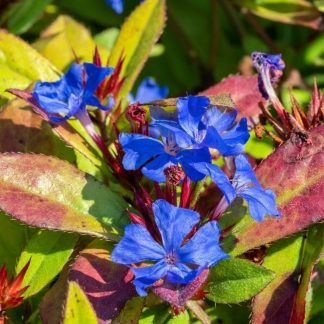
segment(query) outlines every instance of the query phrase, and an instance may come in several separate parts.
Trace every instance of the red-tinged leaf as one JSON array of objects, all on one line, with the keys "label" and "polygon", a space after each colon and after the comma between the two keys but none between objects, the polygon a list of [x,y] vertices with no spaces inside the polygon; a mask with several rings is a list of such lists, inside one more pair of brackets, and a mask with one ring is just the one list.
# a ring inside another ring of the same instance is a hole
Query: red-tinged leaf
[{"label": "red-tinged leaf", "polygon": [[235,104],[238,110],[241,117],[256,118],[261,112],[259,105],[260,103],[265,104],[266,102],[259,91],[258,86],[258,80],[257,76],[242,76],[238,75],[236,76],[230,76],[223,80],[219,83],[204,91],[199,94],[202,95],[215,95],[223,93],[228,93],[231,97]]},{"label": "red-tinged leaf", "polygon": [[264,323],[275,324],[279,323],[300,324],[306,323],[310,305],[310,300],[308,295],[311,281],[311,276],[315,263],[317,262],[324,243],[324,224],[315,225],[306,232],[297,236],[282,240],[273,244],[268,251],[263,263],[263,266],[275,272],[277,277],[259,294],[254,298],[252,306],[252,324],[258,324]]},{"label": "red-tinged leaf", "polygon": [[190,283],[186,285],[179,285],[175,286],[167,282],[160,283],[156,283],[151,289],[151,291],[162,299],[168,302],[172,305],[176,307],[184,307],[187,300],[188,300],[196,294],[205,282],[207,278],[209,273],[209,269],[206,269],[194,280]]},{"label": "red-tinged leaf", "polygon": [[268,269],[274,271],[276,276],[273,281],[259,294],[253,299],[253,311],[252,320],[253,324],[270,323],[268,324],[279,323],[288,323],[293,305],[294,296],[298,287],[298,269],[300,265],[300,260],[301,250],[303,243],[303,239],[302,234],[298,236],[282,240],[273,244],[268,251],[268,255],[264,258],[263,266]]},{"label": "red-tinged leaf", "polygon": [[277,194],[277,203],[282,214],[281,218],[268,217],[262,222],[255,222],[248,216],[243,218],[233,229],[223,242],[224,249],[234,255],[240,254],[248,250],[285,237],[298,232],[311,225],[319,222],[324,219],[324,202],[322,198],[324,190],[324,155],[323,151],[324,141],[324,124],[310,130],[309,134],[308,142],[302,142],[298,134],[294,136],[284,144],[282,145],[256,168],[256,175],[262,185],[266,188],[270,188]]},{"label": "red-tinged leaf", "polygon": [[100,323],[105,323],[111,320],[117,316],[128,300],[137,295],[132,281],[134,276],[131,270],[125,266],[116,264],[110,261],[109,260],[109,253],[104,249],[85,249],[78,257],[70,270],[69,279],[71,281],[76,281],[86,294],[96,313]]},{"label": "red-tinged leaf", "polygon": [[16,99],[9,102],[0,112],[0,152],[17,152],[28,153],[26,152],[40,153],[48,155],[53,155],[71,162],[75,160],[73,151],[65,145],[65,144],[53,131],[49,123],[42,119],[39,115],[35,113],[27,103],[19,99]]},{"label": "red-tinged leaf", "polygon": [[[95,165],[95,166],[102,167],[102,164],[98,158],[98,151],[95,151],[88,142],[90,141],[93,145],[95,145],[88,134],[87,140],[83,137],[67,122],[56,124],[50,123],[47,114],[40,108],[38,104],[35,100],[30,91],[26,90],[12,89],[8,89],[7,91],[21,99],[27,102],[30,106],[30,108],[27,106],[23,109],[33,109],[39,116],[33,116],[33,119],[38,120],[38,125],[43,118],[44,122],[41,124],[47,132],[51,127],[54,132],[70,146],[79,152]],[[48,153],[44,152],[32,151],[39,153]],[[75,124],[79,123],[76,120],[74,123]],[[83,129],[79,127],[80,132]],[[20,152],[26,152],[24,149]],[[27,140],[24,137],[23,141]],[[27,116],[22,115],[23,118]],[[33,137],[38,139],[36,136]]]},{"label": "red-tinged leaf", "polygon": [[108,188],[91,177],[77,169],[68,163],[56,158],[40,155],[11,153],[13,154],[0,154],[0,209],[19,221],[36,227],[66,231],[76,232],[108,239],[116,239],[116,230],[122,230],[128,221],[125,214],[126,204],[122,199]]},{"label": "red-tinged leaf", "polygon": [[290,318],[290,324],[302,324],[306,321],[309,314],[310,302],[308,299],[308,294],[311,287],[312,273],[315,265],[318,261],[323,250],[324,242],[324,224],[319,224],[312,227],[308,232],[306,238],[306,242],[303,248],[303,258],[301,267],[302,271],[300,279],[300,283],[294,299],[294,304],[292,312]]}]

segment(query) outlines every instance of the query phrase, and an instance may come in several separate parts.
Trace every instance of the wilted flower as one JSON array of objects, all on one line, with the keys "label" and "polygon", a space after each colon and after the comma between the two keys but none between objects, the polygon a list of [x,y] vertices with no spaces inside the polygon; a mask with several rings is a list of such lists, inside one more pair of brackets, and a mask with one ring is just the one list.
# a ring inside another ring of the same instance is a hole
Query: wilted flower
[{"label": "wilted flower", "polygon": [[134,284],[139,295],[144,296],[148,293],[144,290],[162,278],[173,284],[187,284],[194,280],[204,269],[209,268],[221,260],[228,257],[226,253],[224,253],[219,244],[219,238],[220,232],[217,223],[214,221],[208,223],[199,228],[195,235],[186,242],[183,242],[195,225],[199,223],[200,217],[198,213],[192,210],[175,207],[164,200],[158,200],[152,205],[156,223],[162,238],[162,243],[155,241],[144,226],[137,224],[128,225],[125,230],[125,235],[116,247],[112,253],[112,260],[117,263],[129,265],[146,261],[156,261],[154,265],[139,267],[132,267],[135,277]]}]

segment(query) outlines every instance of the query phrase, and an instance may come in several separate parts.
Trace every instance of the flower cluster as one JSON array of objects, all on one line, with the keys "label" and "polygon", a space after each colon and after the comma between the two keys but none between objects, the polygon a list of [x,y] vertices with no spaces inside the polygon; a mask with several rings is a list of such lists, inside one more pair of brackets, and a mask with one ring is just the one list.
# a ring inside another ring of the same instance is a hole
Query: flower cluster
[{"label": "flower cluster", "polygon": [[[142,213],[141,217],[129,211],[132,224],[126,227],[124,236],[112,253],[112,261],[132,267],[135,276],[134,284],[139,295],[145,296],[147,288],[161,281],[177,285],[186,285],[199,277],[206,270],[228,256],[220,247],[220,230],[216,221],[237,196],[246,200],[251,217],[257,221],[262,221],[266,215],[280,216],[275,203],[275,194],[269,189],[264,189],[258,181],[248,160],[244,154],[244,146],[250,137],[246,118],[238,119],[238,111],[234,108],[215,105],[207,96],[191,96],[181,97],[168,106],[161,105],[158,100],[165,98],[169,89],[165,87],[159,87],[152,78],[146,79],[141,83],[135,96],[128,95],[129,106],[125,114],[131,125],[131,132],[120,132],[115,124],[117,138],[112,143],[116,149],[114,155],[109,151],[104,140],[93,123],[96,116],[91,110],[97,108],[106,112],[104,116],[108,117],[123,81],[118,77],[121,70],[122,60],[117,64],[116,69],[101,66],[97,54],[93,63],[73,64],[67,73],[57,82],[38,82],[32,92],[33,102],[52,122],[63,122],[72,117],[76,117],[92,137],[104,154],[118,179],[134,192],[133,207]],[[209,217],[197,213],[190,201],[193,197],[192,184],[204,180],[208,176],[223,193],[223,197],[218,203]],[[276,82],[279,76],[276,71],[284,69],[279,56],[253,53],[254,64],[261,72],[264,91],[269,92],[267,82]],[[228,175],[215,163],[215,159],[222,156],[235,167],[235,171]],[[150,188],[144,188],[146,182],[142,182],[143,177],[152,181]],[[151,194],[154,187],[156,194]],[[175,190],[178,185],[180,191]]]}]

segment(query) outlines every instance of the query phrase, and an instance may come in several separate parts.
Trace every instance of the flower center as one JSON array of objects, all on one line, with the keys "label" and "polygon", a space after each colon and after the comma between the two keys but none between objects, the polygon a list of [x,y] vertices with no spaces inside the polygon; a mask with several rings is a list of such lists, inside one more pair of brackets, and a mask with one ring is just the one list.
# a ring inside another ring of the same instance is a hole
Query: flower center
[{"label": "flower center", "polygon": [[168,265],[172,265],[172,266],[176,264],[177,262],[177,258],[178,260],[177,256],[175,252],[170,252],[166,254],[165,259],[165,260]]},{"label": "flower center", "polygon": [[170,137],[169,137],[165,139],[165,144],[164,148],[165,152],[173,156],[176,156],[179,152],[181,150],[178,146],[174,138]]}]

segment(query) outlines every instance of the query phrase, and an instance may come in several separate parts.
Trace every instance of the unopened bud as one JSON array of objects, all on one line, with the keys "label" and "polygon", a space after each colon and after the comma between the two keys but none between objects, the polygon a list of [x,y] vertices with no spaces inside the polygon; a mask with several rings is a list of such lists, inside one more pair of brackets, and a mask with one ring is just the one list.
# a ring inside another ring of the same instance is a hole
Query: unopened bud
[{"label": "unopened bud", "polygon": [[127,116],[131,121],[135,121],[141,124],[145,124],[146,111],[144,108],[143,109],[139,103],[134,103],[136,104],[133,104],[128,107],[126,112]]},{"label": "unopened bud", "polygon": [[165,173],[167,183],[171,184],[175,186],[179,184],[184,178],[185,176],[184,172],[181,167],[175,165],[167,167],[164,171],[164,175]]}]

